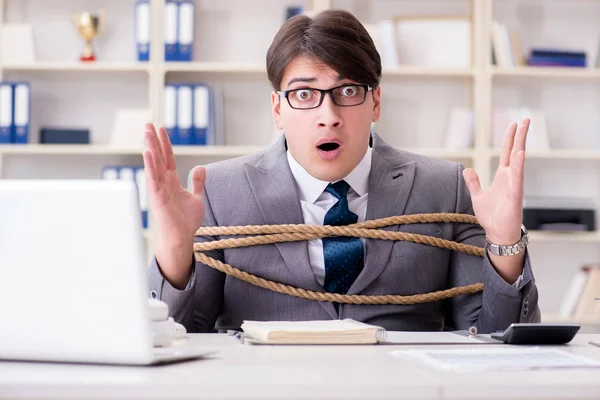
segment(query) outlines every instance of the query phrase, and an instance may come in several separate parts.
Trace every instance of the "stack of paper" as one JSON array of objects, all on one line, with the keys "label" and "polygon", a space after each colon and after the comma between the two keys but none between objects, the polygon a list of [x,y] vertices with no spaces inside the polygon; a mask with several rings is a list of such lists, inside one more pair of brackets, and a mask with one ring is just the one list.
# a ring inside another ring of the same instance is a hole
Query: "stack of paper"
[{"label": "stack of paper", "polygon": [[385,330],[380,327],[366,324],[350,319],[342,320],[306,321],[244,321],[241,327],[247,338],[260,343],[271,344],[374,344],[385,336]]}]

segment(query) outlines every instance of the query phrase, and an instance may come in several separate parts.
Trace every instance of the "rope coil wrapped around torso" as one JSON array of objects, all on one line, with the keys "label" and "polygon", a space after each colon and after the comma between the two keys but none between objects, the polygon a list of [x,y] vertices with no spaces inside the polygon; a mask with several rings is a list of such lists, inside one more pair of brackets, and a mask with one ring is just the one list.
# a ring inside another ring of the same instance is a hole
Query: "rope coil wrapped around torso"
[{"label": "rope coil wrapped around torso", "polygon": [[461,295],[478,293],[483,290],[483,282],[434,292],[404,296],[398,295],[345,295],[334,293],[312,291],[268,280],[243,271],[206,255],[203,251],[307,240],[318,239],[325,237],[343,236],[385,240],[402,240],[419,243],[466,253],[482,257],[484,253],[484,248],[463,244],[448,240],[430,236],[405,232],[380,230],[379,228],[395,225],[423,223],[457,223],[478,224],[476,217],[468,214],[440,213],[395,216],[343,226],[328,226],[297,224],[274,225],[233,226],[202,227],[196,232],[196,236],[243,235],[258,235],[239,238],[231,238],[194,244],[195,260],[231,276],[253,285],[280,293],[311,300],[353,304],[415,304],[442,300]]}]

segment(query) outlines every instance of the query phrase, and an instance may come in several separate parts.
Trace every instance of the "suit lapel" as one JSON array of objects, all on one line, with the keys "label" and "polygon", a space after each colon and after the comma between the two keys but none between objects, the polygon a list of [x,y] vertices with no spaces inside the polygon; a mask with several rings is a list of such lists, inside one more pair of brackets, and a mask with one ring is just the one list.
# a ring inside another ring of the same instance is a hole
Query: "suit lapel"
[{"label": "suit lapel", "polygon": [[[409,197],[415,174],[415,162],[403,162],[398,152],[388,145],[381,141],[379,137],[375,135],[371,170],[369,180],[368,202],[366,220],[371,220],[403,214]],[[366,254],[365,265],[363,270],[349,290],[348,294],[358,294],[374,281],[384,270],[388,262],[394,241],[374,239],[366,239]],[[386,230],[398,231],[399,225],[382,228]]]},{"label": "suit lapel", "polygon": [[[264,157],[254,166],[246,164],[245,169],[250,185],[263,218],[266,225],[289,224],[304,224],[300,200],[295,181],[288,164],[283,136],[279,142],[266,152]],[[315,291],[324,291],[323,287],[317,282],[310,264],[308,249],[308,242],[304,241],[295,242],[277,243],[275,245],[282,256],[293,278],[293,282],[281,282],[288,284]],[[337,319],[338,315],[332,303],[324,302],[318,302],[333,319]]]}]

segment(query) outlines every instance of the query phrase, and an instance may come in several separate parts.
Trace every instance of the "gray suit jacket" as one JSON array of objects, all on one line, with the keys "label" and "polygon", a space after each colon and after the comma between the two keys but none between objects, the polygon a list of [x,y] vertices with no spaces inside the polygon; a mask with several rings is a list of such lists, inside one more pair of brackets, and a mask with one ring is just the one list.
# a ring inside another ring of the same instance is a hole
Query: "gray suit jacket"
[{"label": "gray suit jacket", "polygon": [[[348,294],[381,295],[385,294],[408,295],[431,292],[480,282],[484,283],[484,293],[456,297],[450,300],[412,305],[341,305],[338,313],[332,303],[306,300],[262,289],[228,276],[201,263],[196,263],[188,286],[183,290],[174,289],[163,277],[154,258],[148,270],[150,292],[169,305],[171,315],[191,332],[212,332],[239,328],[243,320],[313,320],[349,318],[381,326],[389,330],[436,331],[477,327],[480,333],[504,329],[512,322],[539,322],[538,296],[528,256],[525,261],[523,280],[519,288],[506,282],[496,273],[487,256],[480,257],[410,242],[367,239],[365,267],[350,289]],[[277,143],[260,153],[207,165],[205,226],[222,226],[280,224],[300,224],[304,222],[297,188],[287,161],[285,142],[283,136]],[[395,149],[384,142],[376,133],[372,135],[372,168],[370,173],[367,220],[406,214],[431,213],[473,213],[469,192],[464,183],[461,164],[427,157]],[[211,256],[250,273],[272,280],[315,291],[325,291],[314,277],[309,261],[307,242],[291,242],[208,252]],[[395,226],[384,228],[429,235],[479,246],[486,242],[482,227],[466,224],[428,223]],[[197,242],[210,239],[196,237]]]}]

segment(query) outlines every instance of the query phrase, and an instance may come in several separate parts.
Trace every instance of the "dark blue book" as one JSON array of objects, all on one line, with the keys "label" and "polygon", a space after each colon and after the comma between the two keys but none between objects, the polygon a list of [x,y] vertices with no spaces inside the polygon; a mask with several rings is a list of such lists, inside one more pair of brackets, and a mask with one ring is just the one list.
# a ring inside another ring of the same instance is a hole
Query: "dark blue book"
[{"label": "dark blue book", "polygon": [[585,59],[568,58],[556,57],[549,57],[533,56],[528,59],[528,65],[535,66],[553,66],[576,67],[585,67],[586,63]]},{"label": "dark blue book", "polygon": [[532,49],[530,53],[532,57],[536,57],[569,58],[574,58],[579,59],[581,58],[586,59],[586,53],[578,51],[567,51],[544,49]]}]

